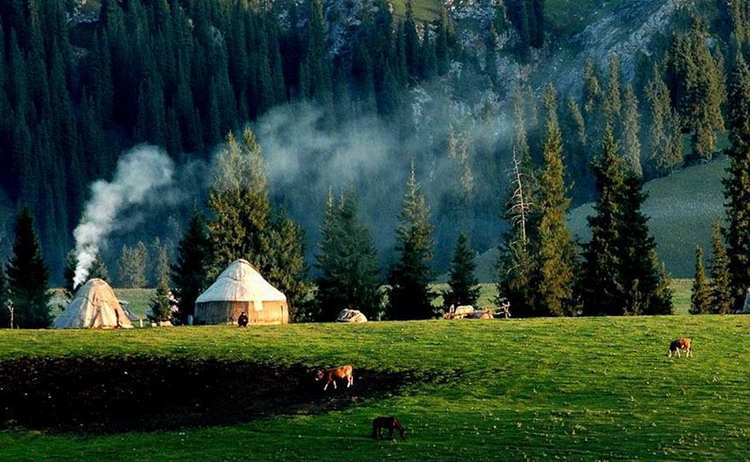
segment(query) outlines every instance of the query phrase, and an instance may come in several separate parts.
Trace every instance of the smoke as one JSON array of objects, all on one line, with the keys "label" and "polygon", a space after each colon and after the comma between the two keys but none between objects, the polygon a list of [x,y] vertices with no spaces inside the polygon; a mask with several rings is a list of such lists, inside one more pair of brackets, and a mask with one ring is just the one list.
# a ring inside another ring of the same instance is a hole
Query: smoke
[{"label": "smoke", "polygon": [[100,179],[91,185],[91,197],[86,205],[81,223],[74,230],[76,245],[75,251],[77,263],[74,280],[74,287],[78,287],[87,280],[91,266],[99,253],[100,248],[114,228],[119,215],[130,207],[142,204],[156,191],[171,184],[174,176],[174,164],[167,154],[154,146],[140,145],[124,153],[118,162],[114,178],[109,182]]}]

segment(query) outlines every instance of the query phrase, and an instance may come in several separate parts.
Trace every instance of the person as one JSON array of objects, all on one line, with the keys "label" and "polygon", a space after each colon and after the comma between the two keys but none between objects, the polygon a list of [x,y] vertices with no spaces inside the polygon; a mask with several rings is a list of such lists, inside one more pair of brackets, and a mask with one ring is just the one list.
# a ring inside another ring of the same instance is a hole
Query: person
[{"label": "person", "polygon": [[247,313],[243,312],[239,315],[238,320],[238,327],[247,327],[248,323],[248,318]]}]

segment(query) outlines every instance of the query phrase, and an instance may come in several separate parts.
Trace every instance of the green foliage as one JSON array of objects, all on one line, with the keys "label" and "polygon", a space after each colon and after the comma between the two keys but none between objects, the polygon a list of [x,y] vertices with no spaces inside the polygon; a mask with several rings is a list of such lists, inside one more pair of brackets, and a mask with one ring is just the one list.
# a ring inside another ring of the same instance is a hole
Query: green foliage
[{"label": "green foliage", "polygon": [[433,278],[432,260],[434,243],[432,239],[433,227],[430,223],[430,211],[417,179],[413,163],[407,186],[399,219],[399,225],[396,231],[396,251],[398,259],[390,270],[389,281],[391,288],[389,296],[389,304],[387,316],[391,319],[425,319],[434,316],[431,301],[434,295],[429,286]]},{"label": "green foliage", "polygon": [[469,239],[465,233],[461,233],[457,240],[449,272],[449,291],[443,294],[444,302],[445,306],[477,305],[480,289],[476,275],[476,269],[475,254],[471,247]]},{"label": "green foliage", "polygon": [[282,209],[272,221],[269,238],[270,243],[268,268],[266,275],[268,281],[286,295],[289,312],[290,321],[302,321],[309,313],[309,295],[312,287],[307,278],[307,264],[304,257],[305,253],[305,236],[304,229],[296,222],[287,216]]},{"label": "green foliage", "polygon": [[695,277],[693,282],[691,298],[691,307],[689,312],[692,314],[706,314],[710,312],[712,303],[711,292],[709,287],[709,283],[705,275],[703,250],[700,246],[696,246],[695,257]]},{"label": "green foliage", "polygon": [[726,151],[731,160],[724,182],[726,206],[725,213],[728,225],[726,233],[727,249],[735,309],[742,308],[745,292],[750,285],[750,216],[747,211],[747,205],[750,201],[750,98],[750,71],[743,57],[739,54],[732,76],[732,84],[730,94],[730,137],[731,147]]},{"label": "green foliage", "polygon": [[585,260],[581,290],[583,301],[584,314],[632,315],[645,314],[672,314],[673,308],[668,277],[660,266],[656,254],[656,244],[647,227],[648,218],[641,209],[646,197],[639,178],[625,168],[617,154],[617,147],[611,128],[607,127],[602,144],[602,155],[593,166],[600,195],[594,209],[596,214],[588,219],[593,238],[585,247]]},{"label": "green foliage", "polygon": [[194,210],[189,224],[177,248],[177,260],[171,267],[171,278],[174,288],[174,293],[181,318],[184,323],[188,316],[195,314],[195,299],[208,287],[207,270],[210,264],[211,254],[210,241],[207,233],[204,216],[198,210]]},{"label": "green foliage", "polygon": [[713,233],[711,241],[713,254],[710,264],[711,279],[710,284],[710,291],[712,303],[712,312],[716,314],[726,314],[731,313],[733,305],[733,296],[731,288],[731,275],[729,271],[729,261],[726,248],[722,236],[721,220],[717,219],[713,224]]},{"label": "green foliage", "polygon": [[212,217],[208,224],[213,254],[212,270],[210,274],[217,275],[226,267],[237,259],[243,258],[262,269],[268,264],[268,232],[271,209],[265,171],[265,166],[260,147],[252,131],[247,127],[239,141],[231,132],[217,156],[217,171],[210,189],[207,205],[211,209]]},{"label": "green foliage", "polygon": [[7,266],[7,274],[10,291],[10,297],[14,313],[14,325],[21,328],[35,329],[48,327],[51,321],[49,307],[50,294],[48,290],[49,272],[43,258],[37,234],[35,230],[32,212],[24,206],[18,214],[15,230],[15,240],[13,246],[11,258]]},{"label": "green foliage", "polygon": [[167,278],[163,277],[158,284],[154,296],[151,301],[150,308],[150,320],[158,322],[168,321],[172,318],[171,305],[171,294]]},{"label": "green foliage", "polygon": [[648,102],[650,119],[648,130],[648,171],[650,176],[662,176],[669,173],[682,162],[682,144],[681,119],[677,112],[673,110],[668,87],[662,78],[659,68],[655,63],[652,76],[646,87],[646,98]]},{"label": "green foliage", "polygon": [[543,164],[539,179],[539,235],[538,254],[539,262],[532,277],[532,285],[537,287],[539,298],[538,316],[560,316],[574,314],[573,290],[578,269],[577,252],[567,225],[567,216],[570,200],[567,196],[568,189],[564,182],[564,170],[562,150],[562,138],[557,118],[556,92],[550,86],[545,93],[545,103],[547,111],[546,132],[543,147]]},{"label": "green foliage", "polygon": [[336,204],[332,196],[328,198],[325,217],[321,230],[321,239],[316,257],[317,266],[321,273],[317,280],[316,302],[318,307],[320,321],[333,321],[342,309],[354,309],[362,311],[369,319],[381,317],[382,300],[378,259],[371,233],[360,217],[354,192],[343,195]]},{"label": "green foliage", "polygon": [[12,327],[10,321],[10,296],[7,278],[5,269],[5,265],[0,264],[0,328]]},{"label": "green foliage", "polygon": [[142,288],[147,286],[147,269],[149,262],[149,254],[146,245],[140,240],[135,247],[123,246],[118,264],[117,277],[118,275],[119,286],[126,288]]}]

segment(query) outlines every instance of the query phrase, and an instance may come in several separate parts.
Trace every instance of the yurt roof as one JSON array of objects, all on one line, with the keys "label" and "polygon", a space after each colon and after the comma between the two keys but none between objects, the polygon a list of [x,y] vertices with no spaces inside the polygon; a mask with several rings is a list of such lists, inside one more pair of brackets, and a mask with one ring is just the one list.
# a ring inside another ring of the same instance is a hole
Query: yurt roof
[{"label": "yurt roof", "polygon": [[119,320],[120,327],[133,327],[127,316],[120,306],[119,301],[110,285],[102,279],[95,278],[88,281],[79,288],[69,305],[57,318],[53,324],[53,328],[80,328],[103,327],[116,327]]},{"label": "yurt roof", "polygon": [[225,301],[247,302],[252,301],[286,301],[286,296],[265,280],[257,269],[246,260],[241,259],[234,262],[225,269],[211,286],[197,298],[196,303],[218,302]]}]

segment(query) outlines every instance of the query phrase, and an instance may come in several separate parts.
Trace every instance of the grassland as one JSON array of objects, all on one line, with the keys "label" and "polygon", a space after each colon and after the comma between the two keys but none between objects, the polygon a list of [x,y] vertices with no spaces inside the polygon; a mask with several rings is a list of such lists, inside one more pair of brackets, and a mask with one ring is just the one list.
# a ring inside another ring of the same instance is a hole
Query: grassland
[{"label": "grassland", "polygon": [[[51,434],[20,430],[0,431],[0,461],[77,460],[144,461],[191,460],[212,461],[251,460],[525,460],[743,460],[750,450],[750,416],[746,408],[750,395],[750,316],[676,316],[647,318],[607,318],[369,323],[365,325],[308,324],[240,329],[225,327],[170,328],[124,331],[7,331],[0,333],[0,359],[22,356],[150,355],[179,358],[230,358],[273,364],[328,365],[346,363],[381,371],[408,371],[417,382],[396,394],[379,399],[369,399],[346,409],[315,415],[280,416],[227,427],[194,428],[156,433],[133,432],[108,435]],[[368,437],[371,418],[385,414],[396,414],[412,432],[407,442],[373,441]],[[694,359],[669,360],[664,356],[668,340],[681,335],[693,337],[696,348]]]}]

